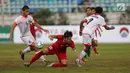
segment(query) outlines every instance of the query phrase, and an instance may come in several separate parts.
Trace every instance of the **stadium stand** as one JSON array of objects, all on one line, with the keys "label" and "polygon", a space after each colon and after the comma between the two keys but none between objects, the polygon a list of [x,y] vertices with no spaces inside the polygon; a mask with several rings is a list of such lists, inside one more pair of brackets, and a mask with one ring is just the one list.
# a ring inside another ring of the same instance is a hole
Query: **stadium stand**
[{"label": "stadium stand", "polygon": [[[119,3],[123,3],[126,5],[124,6],[129,6],[130,4],[130,0],[10,0],[11,12],[12,13],[17,13],[21,12],[21,6],[26,5],[27,5],[31,8],[31,12],[35,12],[40,10],[42,8],[49,8],[50,11],[55,12],[74,12],[72,11],[75,7],[76,9],[78,5],[82,5],[86,6],[85,3],[86,2],[87,2],[86,4],[89,2],[87,1],[92,1],[91,4],[88,5],[93,6],[102,6],[105,12],[106,11],[110,11],[114,12],[117,11],[116,4]],[[5,13],[9,13],[8,4],[7,2],[5,5],[4,3]],[[1,13],[1,8],[0,11]]]},{"label": "stadium stand", "polygon": [[[130,0],[2,0],[4,1],[4,5],[1,5],[2,3],[2,1],[0,0],[0,15],[1,13],[0,18],[0,22],[2,22],[4,18],[4,21],[5,19],[4,24],[6,25],[10,25],[10,22],[8,20],[12,20],[13,19],[13,21],[15,17],[13,18],[13,17],[7,18],[9,17],[8,14],[12,14],[10,15],[16,14],[20,14],[21,12],[21,7],[25,5],[28,5],[30,7],[30,11],[33,12],[39,11],[42,8],[48,8],[50,11],[55,12],[68,12],[66,13],[70,12],[74,14],[67,14],[70,20],[70,24],[78,24],[80,21],[80,19],[84,18],[85,15],[83,10],[85,10],[84,8],[88,7],[89,6],[91,7],[102,6],[104,10],[106,13],[107,18],[109,19],[109,23],[111,24],[114,23],[114,24],[118,23],[119,19],[119,17],[121,17],[122,12],[123,12],[124,14],[126,9],[122,10],[124,11],[119,11],[117,9],[117,4],[119,3],[123,3],[125,4],[125,8],[129,8],[127,7],[130,6]],[[3,12],[2,7],[4,8],[4,12],[5,14],[3,19],[2,13]],[[77,12],[76,15],[72,12],[75,12],[76,10],[77,8]],[[113,16],[114,17],[109,17],[109,16]],[[2,23],[0,23],[0,25],[2,25]],[[6,20],[8,21],[7,23]],[[80,9],[78,9],[79,7]],[[80,13],[78,13],[79,11]],[[80,11],[81,9],[81,12]],[[76,18],[77,17],[79,18]]]}]

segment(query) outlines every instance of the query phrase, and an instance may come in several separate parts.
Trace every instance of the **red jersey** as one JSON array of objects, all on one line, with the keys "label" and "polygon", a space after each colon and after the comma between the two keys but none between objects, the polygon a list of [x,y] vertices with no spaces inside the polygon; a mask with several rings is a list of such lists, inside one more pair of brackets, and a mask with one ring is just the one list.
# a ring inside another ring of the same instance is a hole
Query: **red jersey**
[{"label": "red jersey", "polygon": [[[32,23],[30,26],[31,35],[32,34],[35,39],[36,36],[35,31],[35,27]],[[37,22],[35,18],[33,18],[34,22]]]},{"label": "red jersey", "polygon": [[57,41],[51,45],[55,46],[53,47],[56,47],[57,50],[64,52],[66,52],[66,48],[68,47],[72,47],[70,48],[75,49],[75,45],[73,41],[69,42],[64,42],[63,39],[63,35],[56,35]]}]

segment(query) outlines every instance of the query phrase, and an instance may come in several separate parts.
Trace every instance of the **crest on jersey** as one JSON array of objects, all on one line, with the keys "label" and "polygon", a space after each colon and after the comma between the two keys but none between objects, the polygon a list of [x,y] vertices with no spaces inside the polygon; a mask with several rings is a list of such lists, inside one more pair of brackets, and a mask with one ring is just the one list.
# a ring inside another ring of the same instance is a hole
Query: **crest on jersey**
[{"label": "crest on jersey", "polygon": [[128,28],[124,27],[123,26],[120,30],[120,34],[122,38],[126,38],[128,36],[129,32]]}]

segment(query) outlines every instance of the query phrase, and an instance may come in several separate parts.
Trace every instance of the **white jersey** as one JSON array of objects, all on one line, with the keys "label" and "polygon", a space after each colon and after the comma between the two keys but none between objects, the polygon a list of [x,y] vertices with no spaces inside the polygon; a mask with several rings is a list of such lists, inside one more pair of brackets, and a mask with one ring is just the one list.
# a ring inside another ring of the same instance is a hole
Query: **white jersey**
[{"label": "white jersey", "polygon": [[83,19],[87,21],[83,23],[84,29],[83,30],[83,34],[89,34],[90,36],[96,32],[94,31],[97,31],[100,27],[101,26],[107,25],[106,24],[105,19],[101,16],[96,14],[94,14],[90,16],[85,18],[86,19]]},{"label": "white jersey", "polygon": [[15,23],[16,23],[20,30],[21,36],[30,35],[30,24],[33,23],[34,23],[34,21],[32,17],[33,16],[27,15],[29,16],[25,17],[21,15],[19,16],[15,19]]}]

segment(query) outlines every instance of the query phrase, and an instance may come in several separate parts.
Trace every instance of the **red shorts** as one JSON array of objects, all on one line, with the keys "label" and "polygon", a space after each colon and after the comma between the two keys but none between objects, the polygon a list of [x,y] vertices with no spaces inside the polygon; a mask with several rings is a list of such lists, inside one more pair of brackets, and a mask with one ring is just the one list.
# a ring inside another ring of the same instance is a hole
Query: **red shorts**
[{"label": "red shorts", "polygon": [[64,59],[67,59],[66,50],[64,53],[62,50],[62,53],[59,49],[52,45],[51,44],[48,48],[49,52],[48,51],[48,55],[51,55],[56,54],[59,60],[60,61]]}]

